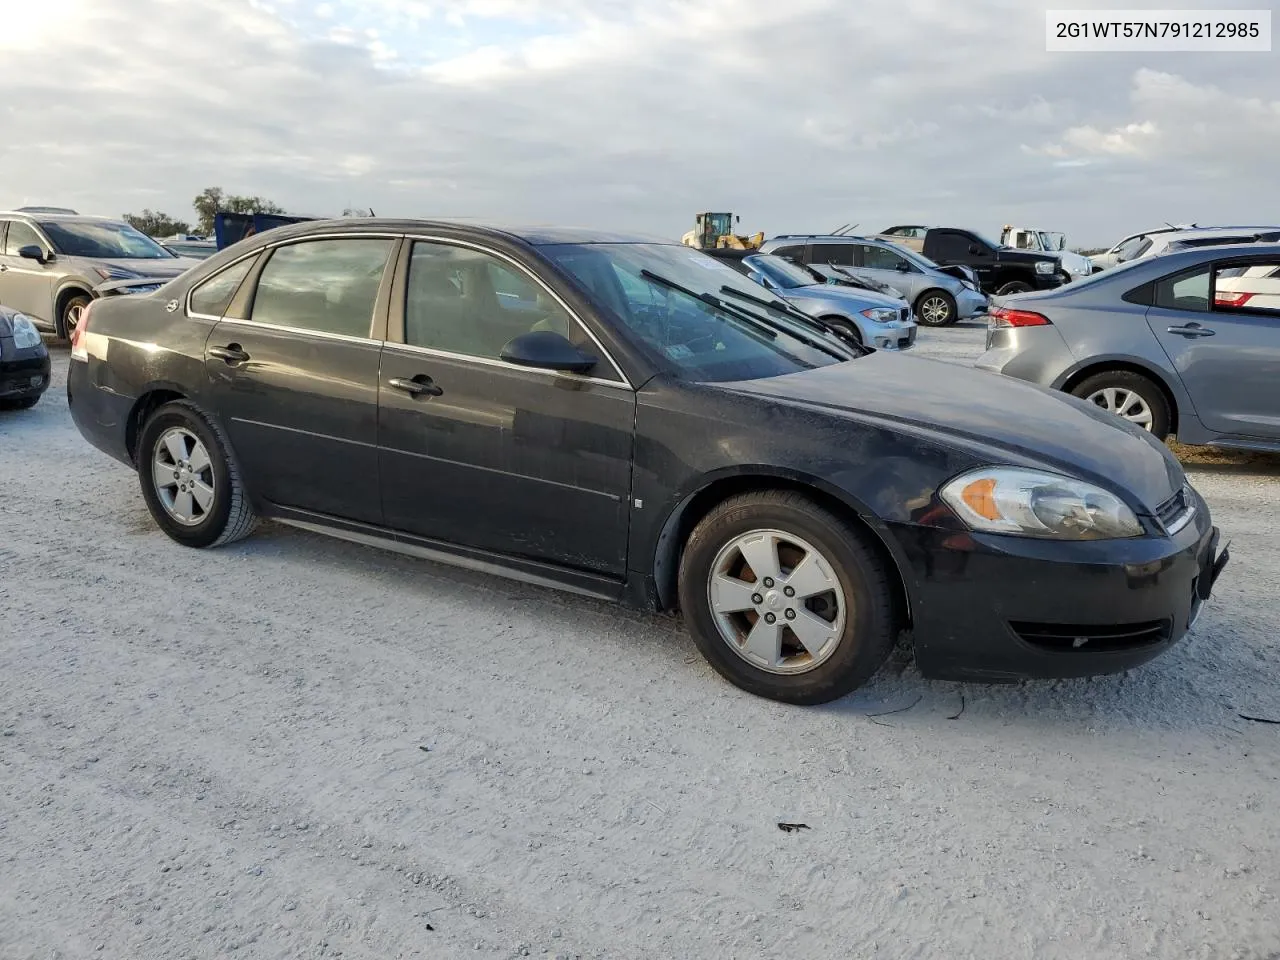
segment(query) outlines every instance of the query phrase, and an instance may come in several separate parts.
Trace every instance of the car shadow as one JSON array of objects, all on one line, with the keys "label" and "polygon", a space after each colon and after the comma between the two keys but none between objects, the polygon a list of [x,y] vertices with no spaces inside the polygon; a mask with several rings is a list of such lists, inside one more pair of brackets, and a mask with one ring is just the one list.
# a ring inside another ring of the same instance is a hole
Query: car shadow
[{"label": "car shadow", "polygon": [[[1250,646],[1259,637],[1280,634],[1280,621],[1269,631],[1235,625],[1227,602],[1211,604],[1191,634],[1153,662],[1125,673],[1080,679],[1031,680],[1000,684],[929,680],[918,672],[909,645],[899,642],[885,664],[867,684],[842,699],[809,709],[887,727],[931,728],[971,726],[977,734],[1000,725],[1081,729],[1195,730],[1224,726],[1244,733],[1252,726],[1236,714],[1280,716],[1280,694],[1267,671],[1257,669],[1261,652]],[[523,614],[536,619],[544,633],[562,643],[592,642],[592,655],[607,654],[633,662],[631,643],[646,645],[644,660],[661,680],[683,672],[690,687],[717,686],[698,695],[749,697],[715,675],[699,654],[679,616],[638,611],[590,598],[268,524],[254,537],[219,551],[326,567],[338,573],[382,577],[399,596],[425,595],[428,600],[477,605],[507,617]]]}]

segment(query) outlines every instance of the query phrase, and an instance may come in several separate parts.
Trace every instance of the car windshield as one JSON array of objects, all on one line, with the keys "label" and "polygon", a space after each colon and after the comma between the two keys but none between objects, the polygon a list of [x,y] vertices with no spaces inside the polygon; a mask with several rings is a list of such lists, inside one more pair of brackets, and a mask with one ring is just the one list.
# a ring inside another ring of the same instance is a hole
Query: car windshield
[{"label": "car windshield", "polygon": [[908,247],[895,245],[892,249],[892,252],[901,257],[924,269],[931,270],[938,270],[938,264],[934,261]]},{"label": "car windshield", "polygon": [[64,255],[97,259],[167,259],[175,256],[157,242],[125,223],[86,221],[55,220],[41,222],[41,226],[58,252]]},{"label": "car windshield", "polygon": [[777,256],[763,254],[750,257],[746,262],[749,267],[763,274],[783,289],[791,289],[815,285],[815,278],[807,271],[785,259]]},{"label": "car windshield", "polygon": [[624,332],[660,364],[685,379],[703,382],[722,382],[773,377],[833,364],[854,355],[832,338],[759,303],[775,301],[777,295],[750,281],[724,263],[682,245],[658,243],[552,244],[539,250],[573,277],[595,302],[617,316]]}]

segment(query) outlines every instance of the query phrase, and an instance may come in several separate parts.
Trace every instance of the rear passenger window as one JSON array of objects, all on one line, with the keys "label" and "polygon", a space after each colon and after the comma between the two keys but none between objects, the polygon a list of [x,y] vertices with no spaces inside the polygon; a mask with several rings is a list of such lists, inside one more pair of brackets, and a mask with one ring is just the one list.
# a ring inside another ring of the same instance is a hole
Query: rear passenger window
[{"label": "rear passenger window", "polygon": [[255,294],[250,320],[257,322],[323,333],[362,337],[370,336],[375,301],[393,242],[390,238],[353,238],[307,241],[280,247],[274,250],[261,273]]},{"label": "rear passenger window", "polygon": [[827,243],[811,245],[810,261],[819,265],[830,264],[849,266],[854,266],[854,244],[846,243]]},{"label": "rear passenger window", "polygon": [[1214,284],[1214,309],[1229,311],[1241,310],[1253,313],[1265,314],[1280,320],[1280,262],[1243,264],[1218,268]]},{"label": "rear passenger window", "polygon": [[249,271],[256,258],[252,255],[212,276],[194,288],[190,296],[189,313],[194,314],[221,318],[225,312],[239,286]]},{"label": "rear passenger window", "polygon": [[1192,273],[1186,273],[1166,278],[1157,283],[1155,289],[1155,302],[1156,306],[1168,309],[1200,312],[1209,311],[1210,270],[1206,268]]}]

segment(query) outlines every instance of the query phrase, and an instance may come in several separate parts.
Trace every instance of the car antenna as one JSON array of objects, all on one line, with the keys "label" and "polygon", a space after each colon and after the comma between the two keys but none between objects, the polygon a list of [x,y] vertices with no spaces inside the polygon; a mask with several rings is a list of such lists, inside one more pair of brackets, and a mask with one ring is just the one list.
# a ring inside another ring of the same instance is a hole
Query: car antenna
[{"label": "car antenna", "polygon": [[835,236],[841,235],[842,231],[850,225],[846,223],[846,224],[832,231],[830,235]]}]

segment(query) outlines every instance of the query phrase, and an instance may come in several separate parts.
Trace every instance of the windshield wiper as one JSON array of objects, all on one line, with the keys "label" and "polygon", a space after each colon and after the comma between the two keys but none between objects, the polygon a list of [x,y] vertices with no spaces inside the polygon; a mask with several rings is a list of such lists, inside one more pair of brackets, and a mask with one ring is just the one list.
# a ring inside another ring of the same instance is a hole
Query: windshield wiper
[{"label": "windshield wiper", "polygon": [[[783,301],[776,300],[768,301],[724,284],[721,291],[766,308],[773,309],[803,323],[808,327],[830,338],[843,347],[848,348],[848,342],[841,337],[825,324],[807,315]],[[829,352],[829,345],[814,342],[794,331],[788,330],[789,335],[795,337],[810,346]],[[761,317],[762,322],[774,323],[774,321]]]},{"label": "windshield wiper", "polygon": [[772,339],[776,339],[777,332],[772,325],[761,319],[728,304],[708,293],[700,293],[652,272],[647,269],[641,269],[641,276],[655,283],[722,310],[741,320],[754,329]]}]

